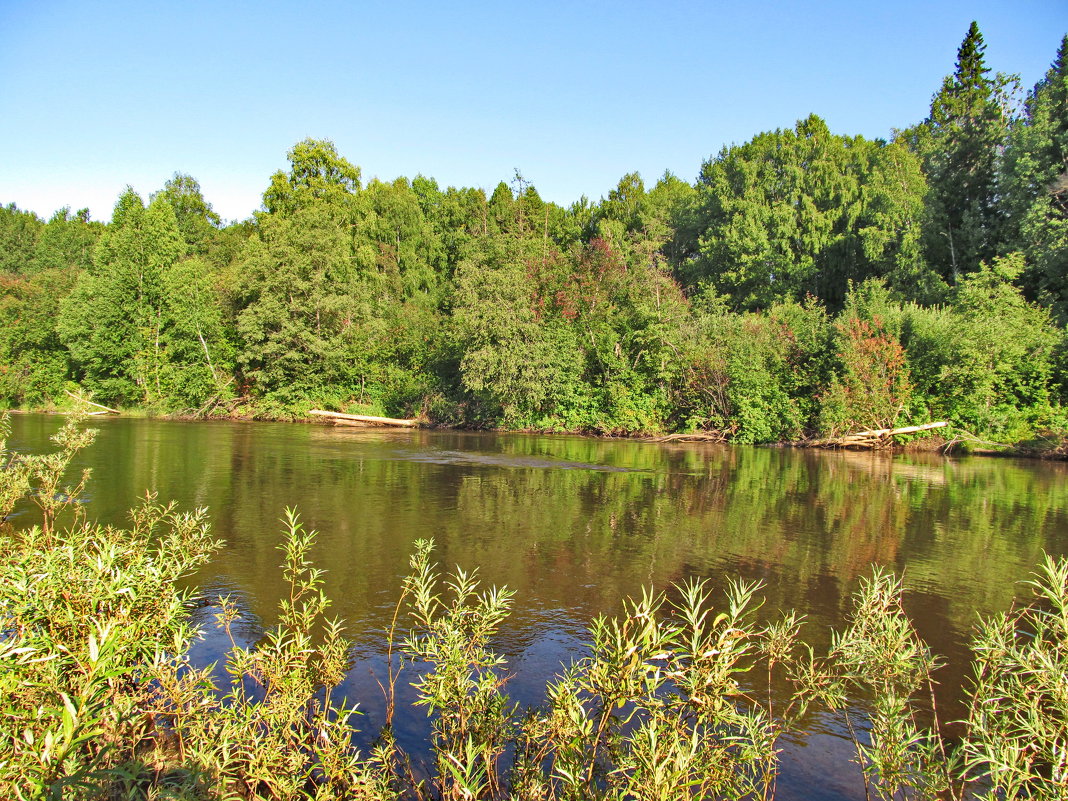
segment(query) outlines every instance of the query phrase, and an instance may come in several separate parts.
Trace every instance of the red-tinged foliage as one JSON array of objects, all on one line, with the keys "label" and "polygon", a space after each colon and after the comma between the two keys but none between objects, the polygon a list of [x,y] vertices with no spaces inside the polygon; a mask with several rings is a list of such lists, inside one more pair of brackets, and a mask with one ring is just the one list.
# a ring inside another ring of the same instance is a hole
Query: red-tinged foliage
[{"label": "red-tinged foliage", "polygon": [[851,316],[836,323],[840,339],[840,353],[841,373],[836,376],[823,399],[823,426],[835,435],[858,429],[892,428],[911,401],[913,389],[904,348],[896,338],[885,331],[878,316],[868,321]]}]

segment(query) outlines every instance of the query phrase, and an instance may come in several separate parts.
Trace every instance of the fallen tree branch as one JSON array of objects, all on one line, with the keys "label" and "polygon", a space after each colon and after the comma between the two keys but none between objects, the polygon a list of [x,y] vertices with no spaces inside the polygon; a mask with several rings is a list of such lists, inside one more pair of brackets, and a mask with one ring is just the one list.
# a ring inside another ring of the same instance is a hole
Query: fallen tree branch
[{"label": "fallen tree branch", "polygon": [[218,390],[207,402],[194,412],[195,417],[200,418],[204,416],[211,410],[221,404],[222,395],[226,388],[235,380],[234,377],[230,377],[224,384],[219,385]]},{"label": "fallen tree branch", "polygon": [[710,432],[677,433],[660,436],[645,438],[646,441],[659,443],[670,442],[702,442],[723,443],[727,442],[727,435],[725,432],[714,431]]},{"label": "fallen tree branch", "polygon": [[882,429],[867,430],[836,437],[805,441],[797,444],[804,447],[823,447],[827,448],[842,447],[876,447],[888,444],[891,438],[898,435],[909,434],[948,426],[949,422],[941,421],[921,425]]},{"label": "fallen tree branch", "polygon": [[[104,413],[121,414],[118,410],[100,404],[81,397],[67,390],[64,390],[65,394],[79,401],[103,410]],[[100,412],[94,412],[93,414],[100,414]]]},{"label": "fallen tree branch", "polygon": [[307,414],[326,418],[335,424],[346,425],[378,425],[408,427],[417,427],[420,422],[416,419],[402,419],[370,416],[366,415],[353,415],[321,410],[310,410]]},{"label": "fallen tree branch", "polygon": [[1010,443],[1004,443],[994,442],[983,440],[968,432],[959,432],[953,439],[945,443],[940,450],[943,453],[948,453],[958,445],[965,443],[1003,449],[1008,449],[1014,447]]}]

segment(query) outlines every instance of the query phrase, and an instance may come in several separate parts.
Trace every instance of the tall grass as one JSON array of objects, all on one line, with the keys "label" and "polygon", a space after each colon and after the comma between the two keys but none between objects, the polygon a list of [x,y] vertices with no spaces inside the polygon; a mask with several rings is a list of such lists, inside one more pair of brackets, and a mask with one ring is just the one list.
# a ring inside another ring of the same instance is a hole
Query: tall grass
[{"label": "tall grass", "polygon": [[[483,587],[474,572],[440,573],[429,542],[417,543],[388,640],[387,724],[367,754],[353,747],[359,709],[337,692],[351,664],[342,622],[331,618],[320,571],[308,559],[315,536],[287,509],[279,548],[284,591],[277,625],[251,646],[233,644],[220,670],[190,664],[189,596],[175,587],[216,549],[201,511],[185,515],[148,497],[132,514],[129,528],[99,527],[77,518],[78,496],[87,476],[65,486],[68,464],[93,438],[75,420],[56,437],[58,452],[48,456],[9,455],[0,438],[0,510],[6,518],[19,501],[39,505],[42,524],[0,531],[0,797],[23,799],[507,799],[769,799],[775,796],[780,738],[818,709],[840,717],[853,739],[857,771],[868,798],[1068,798],[1068,560],[1047,558],[1030,584],[1031,602],[980,623],[973,646],[976,656],[963,735],[947,738],[932,693],[939,665],[901,608],[901,580],[877,568],[855,594],[849,616],[826,653],[818,654],[801,639],[802,621],[791,613],[770,624],[758,623],[760,585],[735,583],[719,599],[699,580],[628,601],[619,615],[597,617],[588,630],[587,655],[560,670],[539,708],[521,710],[507,697],[508,666],[493,643],[514,602],[510,590]],[[391,729],[397,686],[409,682],[430,721],[427,771],[417,771]],[[221,599],[215,623],[229,633],[240,615],[234,601]],[[772,685],[792,683],[793,696],[774,704]]]}]

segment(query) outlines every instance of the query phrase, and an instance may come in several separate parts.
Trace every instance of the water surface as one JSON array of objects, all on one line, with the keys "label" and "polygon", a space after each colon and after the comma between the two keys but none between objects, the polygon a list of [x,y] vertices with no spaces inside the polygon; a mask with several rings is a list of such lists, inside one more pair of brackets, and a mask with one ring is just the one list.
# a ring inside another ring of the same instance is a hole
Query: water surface
[{"label": "water surface", "polygon": [[[478,568],[483,581],[516,590],[516,608],[498,643],[515,674],[507,689],[521,703],[537,703],[547,678],[581,652],[583,631],[592,615],[619,612],[623,597],[700,576],[723,588],[732,577],[764,581],[765,618],[793,608],[806,615],[806,640],[825,646],[831,626],[841,626],[859,578],[881,563],[905,575],[906,604],[921,634],[949,663],[939,674],[946,715],[962,714],[955,691],[969,674],[967,642],[977,615],[1006,610],[1043,553],[1068,554],[1068,489],[1064,464],[997,459],[821,452],[689,444],[660,444],[567,437],[343,428],[278,423],[184,422],[110,418],[93,420],[101,434],[78,462],[93,469],[86,510],[96,520],[119,523],[147,489],[186,508],[205,506],[225,549],[193,581],[211,597],[233,593],[246,611],[244,632],[250,640],[273,622],[282,587],[279,566],[283,508],[297,507],[306,526],[320,530],[313,557],[327,572],[326,587],[356,644],[356,661],[345,690],[368,712],[361,726],[371,733],[381,722],[382,631],[388,627],[415,539],[434,538],[442,565]],[[835,721],[817,717],[806,735],[786,742],[779,798],[864,798],[858,775]],[[21,414],[13,419],[12,447],[40,451],[62,421],[53,417]],[[204,663],[220,657],[224,639],[210,634],[194,653]],[[417,711],[399,720],[399,735],[417,739],[426,722]]]}]

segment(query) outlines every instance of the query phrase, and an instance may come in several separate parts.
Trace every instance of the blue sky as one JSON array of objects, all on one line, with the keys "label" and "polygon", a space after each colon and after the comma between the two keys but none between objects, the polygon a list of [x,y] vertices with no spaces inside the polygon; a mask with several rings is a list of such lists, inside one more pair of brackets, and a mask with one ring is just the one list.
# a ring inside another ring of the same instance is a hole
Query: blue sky
[{"label": "blue sky", "polygon": [[667,169],[692,182],[703,161],[727,145],[817,112],[838,133],[879,137],[923,119],[972,19],[977,19],[986,41],[989,67],[1019,74],[1028,89],[1045,73],[1068,26],[1066,0],[1016,0],[1001,2],[646,2],[526,3],[404,2],[84,2],[0,0],[0,203],[14,202],[45,217],[61,206],[89,207],[95,219],[109,220],[113,203],[127,183],[147,197],[177,171],[193,174],[216,209],[226,219],[243,219],[257,208],[273,171],[286,167],[286,151],[303,137],[327,138],[370,179],[428,174],[444,185],[493,187],[519,168],[545,198],[562,204],[605,195],[625,173],[638,170],[650,185]]}]

